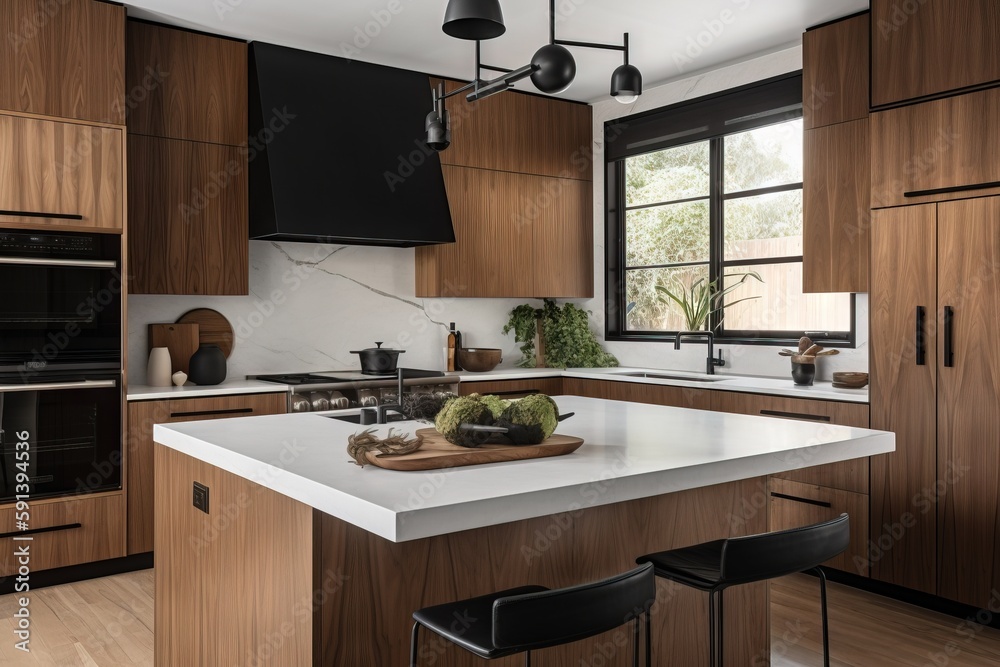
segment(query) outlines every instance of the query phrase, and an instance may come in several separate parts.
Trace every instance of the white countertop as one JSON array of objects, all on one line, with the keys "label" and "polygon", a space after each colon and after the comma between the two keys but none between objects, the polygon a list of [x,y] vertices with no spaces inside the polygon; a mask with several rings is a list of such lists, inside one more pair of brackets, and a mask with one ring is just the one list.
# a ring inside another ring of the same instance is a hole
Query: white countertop
[{"label": "white countertop", "polygon": [[[257,483],[395,542],[399,542],[772,474],[778,472],[895,451],[893,433],[765,417],[728,414],[570,396],[556,397],[561,412],[576,412],[575,416],[561,424],[558,432],[586,439],[580,450],[566,456],[424,472],[399,472],[353,465],[346,453],[347,438],[361,427],[312,414],[289,414],[154,426],[154,441]],[[425,425],[401,421],[390,426],[410,432]]]},{"label": "white countertop", "polygon": [[288,390],[287,385],[259,381],[239,380],[233,380],[210,386],[187,385],[180,387],[175,386],[167,387],[154,387],[142,385],[129,385],[127,389],[127,401],[135,401],[169,399],[180,399],[241,394],[282,393]]}]

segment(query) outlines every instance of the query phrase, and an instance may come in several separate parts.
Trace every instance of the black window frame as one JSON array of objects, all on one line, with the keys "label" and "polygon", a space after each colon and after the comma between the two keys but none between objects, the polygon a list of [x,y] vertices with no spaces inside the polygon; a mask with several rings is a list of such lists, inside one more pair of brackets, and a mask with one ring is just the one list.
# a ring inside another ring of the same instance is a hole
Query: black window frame
[{"label": "black window frame", "polygon": [[[709,280],[721,276],[727,266],[746,266],[802,262],[802,256],[730,260],[724,259],[724,201],[803,188],[801,182],[731,193],[724,192],[724,137],[802,117],[802,75],[799,71],[643,113],[605,122],[605,310],[605,337],[612,341],[674,342],[677,331],[633,331],[627,329],[625,302],[625,211],[654,205],[626,207],[625,199],[625,162],[627,158],[678,146],[708,141],[710,166],[709,217],[710,231]],[[856,294],[850,294],[850,330],[846,332],[737,330],[724,329],[722,314],[713,314],[708,324],[720,344],[794,345],[803,334],[827,347],[855,348],[857,339]],[[696,119],[697,125],[691,130],[691,121]],[[706,262],[691,262],[700,266]]]}]

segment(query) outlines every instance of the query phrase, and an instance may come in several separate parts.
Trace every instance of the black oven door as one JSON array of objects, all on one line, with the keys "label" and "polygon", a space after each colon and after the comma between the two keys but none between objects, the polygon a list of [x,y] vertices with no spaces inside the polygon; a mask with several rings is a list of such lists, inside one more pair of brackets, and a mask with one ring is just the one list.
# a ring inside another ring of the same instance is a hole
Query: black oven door
[{"label": "black oven door", "polygon": [[31,499],[121,489],[122,396],[119,376],[89,376],[85,379],[63,378],[28,384],[0,385],[0,450],[3,456],[0,466],[1,504],[26,495]]},{"label": "black oven door", "polygon": [[74,367],[78,369],[120,368],[122,324],[120,262],[120,239],[112,235],[35,234],[0,230],[0,283],[3,287],[3,297],[0,301],[0,372],[26,369],[34,372]]}]

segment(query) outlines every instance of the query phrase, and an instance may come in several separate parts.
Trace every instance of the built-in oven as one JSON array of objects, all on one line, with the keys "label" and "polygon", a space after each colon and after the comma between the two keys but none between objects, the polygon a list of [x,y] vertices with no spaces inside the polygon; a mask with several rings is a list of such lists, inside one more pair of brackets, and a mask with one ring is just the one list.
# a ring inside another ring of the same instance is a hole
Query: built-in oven
[{"label": "built-in oven", "polygon": [[[64,374],[46,373],[44,378],[31,382],[12,382],[11,376],[0,376],[0,438],[2,495],[0,503],[12,501],[17,496],[29,495],[30,499],[103,491],[121,488],[122,395],[120,371],[104,373],[90,371],[80,374]],[[18,487],[27,478],[27,487]]]},{"label": "built-in oven", "polygon": [[121,368],[122,318],[121,237],[112,234],[56,233],[0,230],[0,373],[19,372],[27,378],[45,371],[71,369],[77,371]]}]

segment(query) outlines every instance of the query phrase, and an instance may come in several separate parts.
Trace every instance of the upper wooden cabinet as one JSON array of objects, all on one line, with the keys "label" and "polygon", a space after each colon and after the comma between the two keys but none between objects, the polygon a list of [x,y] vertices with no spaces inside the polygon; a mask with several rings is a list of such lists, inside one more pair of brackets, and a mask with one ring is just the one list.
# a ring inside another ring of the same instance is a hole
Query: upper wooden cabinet
[{"label": "upper wooden cabinet", "polygon": [[873,113],[871,117],[871,131],[872,143],[871,204],[873,208],[896,206],[1000,193],[1000,134],[1000,87]]},{"label": "upper wooden cabinet", "polygon": [[822,292],[868,292],[870,204],[871,183],[869,154],[870,150],[869,121],[867,116],[863,119],[816,128],[804,131],[803,198],[803,291],[807,293]]},{"label": "upper wooden cabinet", "polygon": [[[235,147],[130,134],[128,141],[129,220],[130,294],[246,295],[249,289],[248,238],[248,201],[245,154]],[[231,169],[243,177],[229,177]]]},{"label": "upper wooden cabinet", "polygon": [[[446,100],[452,123],[452,145],[440,154],[442,164],[490,169],[590,181],[592,177],[592,111],[588,105],[529,94],[506,92],[472,103],[467,102],[463,93]],[[447,81],[446,90],[453,90],[465,84]]]},{"label": "upper wooden cabinet", "polygon": [[867,118],[869,111],[869,13],[863,14],[808,30],[803,36],[803,107],[804,127],[807,129]]},{"label": "upper wooden cabinet", "polygon": [[123,180],[124,167],[123,130],[110,127],[38,119],[0,114],[0,226],[32,228],[60,228],[71,231],[122,232],[125,203]]},{"label": "upper wooden cabinet", "polygon": [[456,243],[416,248],[417,297],[587,297],[593,294],[592,253],[592,195],[590,182],[445,165],[443,170],[456,238]]},{"label": "upper wooden cabinet", "polygon": [[128,128],[130,133],[231,145],[242,145],[247,141],[248,127],[247,101],[248,97],[247,45],[243,42],[131,20],[127,26],[126,78],[129,91],[142,91],[128,108]]},{"label": "upper wooden cabinet", "polygon": [[120,125],[125,124],[125,10],[123,6],[90,0],[2,0],[0,8],[0,109]]},{"label": "upper wooden cabinet", "polygon": [[871,0],[872,106],[889,105],[1000,81],[1000,3],[993,0]]}]

